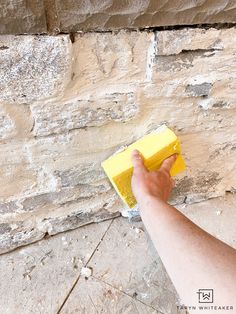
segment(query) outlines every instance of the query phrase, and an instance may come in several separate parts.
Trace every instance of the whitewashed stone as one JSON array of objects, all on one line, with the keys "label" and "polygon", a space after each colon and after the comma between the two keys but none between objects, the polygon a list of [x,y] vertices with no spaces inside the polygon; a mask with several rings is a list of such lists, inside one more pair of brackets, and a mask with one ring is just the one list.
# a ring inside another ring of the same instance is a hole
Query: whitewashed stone
[{"label": "whitewashed stone", "polygon": [[[124,206],[101,169],[100,163],[124,145],[128,145],[163,124],[167,124],[180,137],[187,170],[176,178],[176,186],[171,199],[172,204],[198,202],[205,199],[222,195],[227,191],[234,191],[236,187],[236,140],[235,125],[236,103],[236,67],[235,63],[236,45],[236,29],[232,28],[219,30],[213,29],[205,30],[196,28],[169,31],[145,32],[96,33],[78,34],[73,45],[73,74],[63,93],[55,89],[55,96],[42,100],[38,94],[34,94],[36,100],[24,105],[17,103],[13,106],[6,102],[0,105],[2,118],[0,149],[0,183],[3,187],[0,192],[0,221],[4,235],[4,240],[0,240],[2,250],[28,243],[47,234],[54,234],[89,223],[106,219],[119,215]],[[7,224],[16,224],[13,243],[9,238],[13,232]],[[30,220],[34,217],[33,225],[25,222]],[[16,234],[22,234],[19,239]]]},{"label": "whitewashed stone", "polygon": [[57,95],[62,93],[70,79],[71,73],[71,43],[69,35],[61,35],[56,37],[50,36],[24,36],[2,35],[0,38],[0,46],[6,47],[0,52],[0,63],[2,64],[0,70],[0,101],[4,101],[10,103],[23,103],[31,101],[36,101]]},{"label": "whitewashed stone", "polygon": [[154,39],[154,34],[146,32],[129,32],[121,31],[114,36],[112,33],[91,33],[79,34],[75,36],[75,41],[73,45],[73,53],[74,57],[73,70],[73,76],[72,81],[65,95],[71,97],[74,95],[86,96],[95,94],[97,96],[107,93],[131,92],[136,89],[137,83],[143,84],[146,75],[147,67],[148,50]]},{"label": "whitewashed stone", "polygon": [[29,106],[25,105],[11,104],[12,105],[4,104],[0,103],[0,141],[5,141],[3,140],[9,139],[31,137],[31,131],[33,127],[33,120]]},{"label": "whitewashed stone", "polygon": [[125,122],[135,117],[138,111],[138,105],[135,100],[134,94],[132,93],[121,93],[105,94],[104,97],[99,98],[95,98],[91,95],[91,99],[85,100],[72,100],[65,103],[61,102],[57,103],[48,103],[46,102],[40,105],[36,104],[31,106],[32,113],[35,122],[33,132],[37,136],[43,136],[57,133],[61,133],[75,129],[90,127],[101,126],[112,121],[119,122]]},{"label": "whitewashed stone", "polygon": [[1,187],[0,192],[0,201],[5,202],[12,200],[18,199],[18,198],[28,194],[32,188],[36,185],[37,181],[37,173],[32,169],[30,169],[29,165],[22,164],[8,165],[10,164],[0,167],[0,183]]},{"label": "whitewashed stone", "polygon": [[196,28],[186,28],[181,30],[168,31],[164,31],[158,32],[156,36],[158,43],[157,50],[157,54],[162,56],[165,55],[177,55],[182,52],[198,50],[203,53],[207,50],[210,52],[216,50],[223,50],[227,45],[227,48],[230,44],[227,39],[225,39],[223,33],[227,36],[234,31],[233,29],[229,30],[218,30],[214,28],[211,28],[207,30],[203,28],[202,29]]},{"label": "whitewashed stone", "polygon": [[4,139],[11,135],[14,130],[14,122],[10,119],[9,115],[4,112],[2,108],[0,108],[0,139]]}]

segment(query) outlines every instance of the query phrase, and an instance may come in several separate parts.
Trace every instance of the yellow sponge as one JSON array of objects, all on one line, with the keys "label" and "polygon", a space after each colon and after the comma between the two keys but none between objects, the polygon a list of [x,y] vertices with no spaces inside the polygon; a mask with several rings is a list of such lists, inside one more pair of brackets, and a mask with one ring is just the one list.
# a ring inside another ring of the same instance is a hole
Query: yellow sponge
[{"label": "yellow sponge", "polygon": [[160,166],[163,160],[176,153],[178,154],[177,158],[170,172],[172,177],[185,169],[185,164],[181,154],[181,150],[180,143],[175,133],[165,126],[161,126],[160,128],[130,145],[125,150],[114,155],[102,162],[102,166],[115,189],[123,201],[131,208],[137,203],[131,189],[131,180],[133,169],[131,158],[131,154],[134,149],[137,149],[142,154],[146,168],[150,171],[157,170]]}]

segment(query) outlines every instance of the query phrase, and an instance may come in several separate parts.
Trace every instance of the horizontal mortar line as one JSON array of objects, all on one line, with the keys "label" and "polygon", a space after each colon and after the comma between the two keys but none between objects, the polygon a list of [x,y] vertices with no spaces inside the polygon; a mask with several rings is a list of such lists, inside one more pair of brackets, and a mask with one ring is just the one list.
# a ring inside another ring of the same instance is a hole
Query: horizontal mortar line
[{"label": "horizontal mortar line", "polygon": [[[59,314],[66,303],[70,296],[77,284],[81,276],[80,273],[79,274],[71,288],[68,293],[63,302],[59,308],[57,312],[57,314]],[[114,220],[114,218],[113,218],[110,223],[106,230],[100,239],[97,245],[89,258],[85,264],[84,268],[85,267],[86,267],[91,259],[95,253],[97,249],[103,240],[105,236],[110,228]]]},{"label": "horizontal mortar line", "polygon": [[125,27],[117,29],[97,30],[80,30],[72,32],[65,32],[61,31],[55,35],[50,34],[49,32],[47,33],[33,33],[27,34],[23,33],[15,34],[4,34],[6,33],[0,34],[0,35],[4,35],[27,36],[54,36],[52,37],[63,35],[67,35],[71,36],[76,35],[76,34],[81,35],[89,33],[110,33],[115,35],[120,32],[123,31],[130,32],[149,32],[178,30],[187,29],[185,28],[194,29],[204,29],[209,30],[207,29],[214,28],[219,30],[222,29],[228,29],[236,27],[236,23],[235,22],[225,23],[220,22],[218,23],[213,23],[191,24],[175,25],[161,26],[139,27]]},{"label": "horizontal mortar line", "polygon": [[226,23],[218,22],[220,23],[202,23],[190,24],[174,25],[176,24],[164,26],[142,27],[136,29],[142,31],[140,32],[147,31],[154,31],[152,32],[159,31],[163,31],[178,30],[182,30],[187,28],[194,29],[205,29],[207,30],[211,28],[220,29],[226,29],[233,28],[236,26],[236,22],[232,22]]},{"label": "horizontal mortar line", "polygon": [[108,285],[114,289],[126,295],[134,300],[139,302],[148,307],[153,309],[154,310],[158,311],[162,314],[166,314],[164,313],[158,309],[157,309],[152,306],[147,304],[139,299],[135,298],[131,295],[122,290],[121,290],[109,283],[93,275],[92,276],[93,278],[107,285]]}]

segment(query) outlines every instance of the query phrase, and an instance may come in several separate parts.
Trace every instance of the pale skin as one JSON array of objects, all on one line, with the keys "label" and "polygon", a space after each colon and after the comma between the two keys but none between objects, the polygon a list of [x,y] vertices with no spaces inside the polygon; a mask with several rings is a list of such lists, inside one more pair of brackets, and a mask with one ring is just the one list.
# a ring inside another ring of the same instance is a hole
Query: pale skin
[{"label": "pale skin", "polygon": [[[138,203],[142,220],[165,267],[178,293],[183,304],[187,306],[199,306],[198,300],[197,291],[204,288],[209,289],[214,289],[214,303],[209,305],[230,306],[234,306],[234,311],[226,311],[229,313],[236,313],[236,250],[225,243],[217,239],[199,227],[190,220],[174,207],[167,203],[170,193],[174,186],[174,182],[170,175],[170,170],[177,157],[174,155],[165,160],[162,164],[159,170],[150,172],[145,168],[143,158],[136,149],[132,154],[132,161],[134,168],[132,179],[132,189]],[[199,313],[195,310],[189,313]]]}]

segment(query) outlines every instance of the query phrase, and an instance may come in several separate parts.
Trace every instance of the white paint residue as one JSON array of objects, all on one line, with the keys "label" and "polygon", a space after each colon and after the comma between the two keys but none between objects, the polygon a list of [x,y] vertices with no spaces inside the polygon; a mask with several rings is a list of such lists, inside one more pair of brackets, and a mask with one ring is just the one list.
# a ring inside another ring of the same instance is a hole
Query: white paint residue
[{"label": "white paint residue", "polygon": [[57,191],[59,186],[60,186],[60,179],[55,176],[54,175],[51,171],[50,167],[47,167],[47,165],[43,165],[39,170],[38,168],[38,181],[39,183],[38,188],[40,189],[41,193],[55,192]]},{"label": "white paint residue", "polygon": [[157,34],[155,33],[152,34],[151,43],[148,49],[147,56],[146,72],[145,77],[145,82],[151,82],[152,80],[153,68],[155,61],[155,60],[157,53]]},{"label": "white paint residue", "polygon": [[82,267],[80,274],[83,276],[88,277],[90,277],[92,274],[92,268],[88,267]]},{"label": "white paint residue", "polygon": [[199,107],[200,107],[205,110],[207,110],[211,108],[211,99],[204,99],[202,100],[198,103]]},{"label": "white paint residue", "polygon": [[205,83],[209,83],[213,84],[212,80],[210,76],[211,75],[197,75],[193,77],[191,77],[187,80],[187,84],[193,85],[197,85]]},{"label": "white paint residue", "polygon": [[137,203],[134,207],[130,208],[126,205],[122,208],[121,215],[126,218],[133,218],[139,216],[139,208]]},{"label": "white paint residue", "polygon": [[150,134],[155,133],[155,134],[164,132],[167,128],[167,125],[163,124],[163,125],[157,127],[156,129],[149,133]]}]

